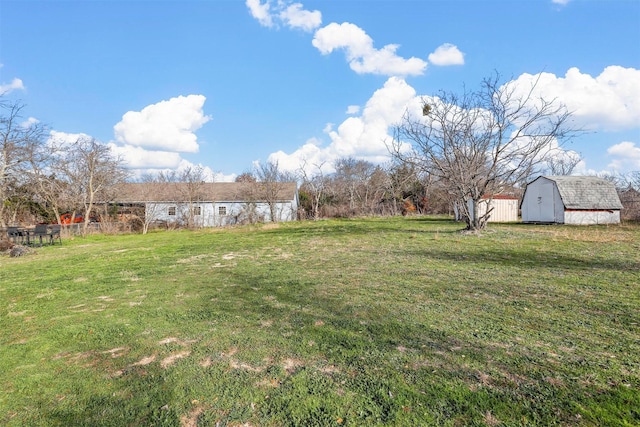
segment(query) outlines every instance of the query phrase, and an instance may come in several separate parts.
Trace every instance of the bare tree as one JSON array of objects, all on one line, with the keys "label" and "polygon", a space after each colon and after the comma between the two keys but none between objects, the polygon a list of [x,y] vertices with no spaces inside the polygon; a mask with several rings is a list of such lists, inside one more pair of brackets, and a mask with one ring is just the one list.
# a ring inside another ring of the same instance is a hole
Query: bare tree
[{"label": "bare tree", "polygon": [[204,190],[204,185],[205,180],[204,171],[200,165],[195,167],[188,167],[178,174],[177,180],[180,184],[178,187],[181,193],[181,200],[187,205],[181,209],[184,221],[189,228],[202,226],[202,208],[199,202],[203,201],[206,197]]},{"label": "bare tree", "polygon": [[299,170],[299,173],[303,181],[303,187],[309,195],[311,204],[311,214],[313,219],[316,220],[320,219],[320,206],[321,202],[325,196],[326,186],[327,181],[322,170],[324,163],[311,165],[315,171],[307,170],[308,166],[305,160]]},{"label": "bare tree", "polygon": [[82,235],[86,233],[97,203],[106,204],[115,198],[114,190],[117,184],[124,182],[128,175],[122,165],[121,160],[113,155],[109,147],[92,138],[80,138],[72,143],[61,143],[57,145],[58,154],[56,169],[60,170],[61,174],[60,178],[66,181],[66,188],[70,191],[69,196],[75,203],[75,209],[79,209],[83,213]]},{"label": "bare tree", "polygon": [[250,172],[243,172],[243,173],[239,175],[235,178],[235,182],[240,183],[253,183],[257,182],[257,178]]},{"label": "bare tree", "polygon": [[368,161],[348,157],[339,159],[334,163],[335,171],[330,180],[333,194],[338,208],[342,207],[342,214],[346,213],[351,216],[356,215],[365,215],[377,213],[388,186],[388,175],[382,168]]},{"label": "bare tree", "polygon": [[62,211],[71,204],[68,195],[68,181],[60,178],[64,170],[57,161],[60,157],[60,153],[57,151],[56,144],[44,144],[33,151],[30,159],[31,167],[31,184],[34,189],[34,193],[38,194],[39,198],[43,200],[47,209],[54,215],[56,222],[60,224]]},{"label": "bare tree", "polygon": [[281,183],[294,181],[293,177],[279,168],[278,162],[270,161],[266,163],[257,165],[255,172],[255,176],[257,180],[253,185],[255,192],[254,197],[265,202],[268,206],[270,219],[273,222],[279,222],[282,213],[278,211],[278,204],[280,196]]},{"label": "bare tree", "polygon": [[546,161],[549,174],[555,176],[560,176],[571,175],[575,169],[582,160],[582,157],[577,153],[573,151],[562,151],[554,155],[553,153],[548,156]]},{"label": "bare tree", "polygon": [[13,193],[26,184],[26,180],[30,175],[33,153],[44,143],[45,127],[39,123],[30,121],[23,121],[22,112],[25,106],[20,101],[12,102],[0,100],[0,202],[0,226],[6,226],[6,210],[8,206],[5,202],[11,199]]},{"label": "bare tree", "polygon": [[640,221],[640,171],[633,171],[626,174],[613,177],[604,177],[613,179],[611,180],[615,183],[618,194],[623,207],[621,214],[625,220]]},{"label": "bare tree", "polygon": [[140,192],[141,196],[139,198],[140,205],[134,206],[130,209],[131,217],[126,219],[129,221],[135,221],[139,220],[142,228],[142,234],[147,234],[152,224],[157,221],[164,206],[161,204],[154,201],[154,196],[156,196],[162,183],[160,176],[152,175],[144,175],[139,179]]},{"label": "bare tree", "polygon": [[401,161],[415,165],[439,179],[458,202],[469,230],[483,229],[491,212],[489,207],[483,215],[479,209],[480,202],[490,205],[492,196],[499,193],[506,187],[521,183],[531,176],[544,161],[550,147],[575,134],[568,126],[570,115],[566,108],[555,100],[548,100],[535,96],[536,82],[523,94],[512,84],[501,85],[498,73],[492,77],[484,79],[478,91],[469,91],[465,89],[461,95],[443,91],[436,97],[422,98],[422,114],[415,114],[408,110],[396,128],[391,148],[392,154]]}]

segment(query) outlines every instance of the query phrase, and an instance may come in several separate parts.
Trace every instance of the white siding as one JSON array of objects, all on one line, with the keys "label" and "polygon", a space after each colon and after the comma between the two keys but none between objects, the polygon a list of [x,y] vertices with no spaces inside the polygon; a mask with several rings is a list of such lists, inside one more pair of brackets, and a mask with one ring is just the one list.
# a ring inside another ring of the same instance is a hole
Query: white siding
[{"label": "white siding", "polygon": [[565,224],[586,225],[609,224],[620,224],[620,211],[565,211]]},{"label": "white siding", "polygon": [[620,222],[620,211],[616,209],[590,209],[586,208],[582,209],[567,209],[561,196],[557,184],[552,180],[544,177],[540,177],[527,185],[521,206],[523,222],[558,223],[581,225],[604,224],[616,224]]},{"label": "white siding", "polygon": [[[494,207],[489,216],[488,222],[514,222],[518,221],[518,199],[492,199],[490,207]],[[478,215],[481,216],[485,214],[489,206],[488,199],[481,199],[478,205]],[[473,216],[473,203],[472,199],[467,199],[469,213]]]},{"label": "white siding", "polygon": [[[191,205],[195,207],[200,207],[200,215],[193,215],[194,225],[202,227],[210,227],[232,225],[251,221],[266,222],[271,222],[269,205],[265,203],[219,202],[214,203],[208,202],[202,202]],[[189,205],[163,202],[146,204],[146,211],[152,220],[174,223],[185,223],[189,215]],[[275,211],[277,222],[296,221],[297,206],[295,201],[277,202]],[[226,214],[220,216],[220,208],[224,208]],[[169,215],[170,209],[175,210],[175,215]]]},{"label": "white siding", "polygon": [[564,205],[557,189],[555,183],[544,178],[539,178],[528,185],[525,192],[521,206],[522,214],[522,222],[560,223],[564,222]]}]

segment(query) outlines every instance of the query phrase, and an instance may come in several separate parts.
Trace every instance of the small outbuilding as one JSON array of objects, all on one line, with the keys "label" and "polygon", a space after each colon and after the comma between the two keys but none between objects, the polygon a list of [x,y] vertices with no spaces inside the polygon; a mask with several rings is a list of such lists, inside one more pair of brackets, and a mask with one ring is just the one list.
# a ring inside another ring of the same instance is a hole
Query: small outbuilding
[{"label": "small outbuilding", "polygon": [[[480,218],[488,212],[489,212],[487,222],[514,222],[518,221],[518,198],[510,195],[497,194],[493,195],[485,195],[478,203],[478,215]],[[467,201],[468,212],[473,216],[473,201],[470,197]]]},{"label": "small outbuilding", "polygon": [[521,212],[522,222],[529,223],[550,223],[584,225],[603,224],[620,224],[620,213],[622,206],[614,185],[609,181],[594,176],[541,176],[527,184],[521,204]]}]

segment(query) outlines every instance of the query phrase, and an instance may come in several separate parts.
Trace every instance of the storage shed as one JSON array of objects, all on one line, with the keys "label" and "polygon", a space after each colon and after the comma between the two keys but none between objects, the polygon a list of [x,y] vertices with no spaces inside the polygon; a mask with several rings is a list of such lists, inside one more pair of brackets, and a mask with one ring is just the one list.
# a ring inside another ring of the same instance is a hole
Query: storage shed
[{"label": "storage shed", "polygon": [[[518,221],[518,198],[514,196],[498,194],[490,196],[486,194],[478,203],[478,214],[480,218],[491,208],[487,222],[514,222]],[[467,201],[468,210],[472,216],[474,214],[473,201],[470,197]]]},{"label": "storage shed", "polygon": [[620,212],[622,206],[614,185],[608,181],[594,176],[540,176],[529,183],[526,187],[521,204],[522,221],[526,223],[551,223],[585,225],[598,224],[620,224]]}]

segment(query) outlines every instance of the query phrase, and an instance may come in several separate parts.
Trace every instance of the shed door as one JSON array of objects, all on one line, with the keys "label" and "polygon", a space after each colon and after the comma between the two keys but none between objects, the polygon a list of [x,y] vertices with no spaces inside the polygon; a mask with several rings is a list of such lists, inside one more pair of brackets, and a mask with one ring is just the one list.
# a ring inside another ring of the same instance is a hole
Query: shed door
[{"label": "shed door", "polygon": [[555,211],[554,188],[554,183],[546,181],[541,183],[538,194],[537,201],[539,212],[539,222],[555,222]]}]

